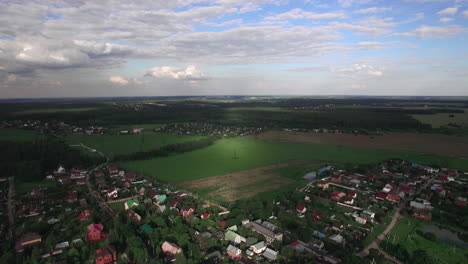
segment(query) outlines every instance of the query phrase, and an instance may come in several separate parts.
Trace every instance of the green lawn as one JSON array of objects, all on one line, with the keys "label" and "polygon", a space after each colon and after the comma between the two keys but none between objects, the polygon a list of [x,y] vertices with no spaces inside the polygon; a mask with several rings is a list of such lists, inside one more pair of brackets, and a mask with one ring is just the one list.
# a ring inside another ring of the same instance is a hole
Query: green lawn
[{"label": "green lawn", "polygon": [[141,151],[148,151],[170,144],[174,144],[206,138],[202,136],[186,136],[166,134],[156,133],[146,135],[146,133],[143,138],[139,135],[70,135],[65,138],[69,144],[77,144],[82,143],[87,146],[101,151],[106,154],[126,154]]},{"label": "green lawn", "polygon": [[18,193],[25,193],[31,191],[33,188],[38,187],[53,187],[57,185],[56,181],[54,180],[42,180],[44,181],[36,182],[19,182],[15,184],[15,192]]},{"label": "green lawn", "polygon": [[346,163],[372,163],[391,158],[403,158],[422,163],[439,164],[443,166],[464,169],[468,169],[468,164],[467,160],[429,155],[424,155],[385,150],[375,150],[313,144],[302,144],[264,141],[244,138],[235,138],[222,140],[209,147],[182,154],[161,158],[128,162],[120,164],[125,168],[155,177],[161,180],[173,183],[188,180],[207,177],[259,167],[291,160],[306,160],[315,162]]},{"label": "green lawn", "polygon": [[0,130],[0,140],[9,141],[31,141],[35,140],[36,137],[41,137],[41,135],[37,135],[36,131],[22,129],[8,128],[3,128],[1,129]]},{"label": "green lawn", "polygon": [[396,226],[392,230],[390,234],[389,241],[395,244],[402,244],[408,251],[412,252],[418,249],[422,249],[426,251],[435,259],[437,263],[466,263],[466,254],[468,254],[468,249],[455,248],[442,242],[428,240],[421,236],[415,233],[417,229],[422,230],[423,225],[427,222],[413,218],[406,218],[404,219],[400,219]]},{"label": "green lawn", "polygon": [[121,211],[125,209],[125,205],[124,207],[125,202],[119,202],[115,203],[109,204],[110,208],[116,211]]}]

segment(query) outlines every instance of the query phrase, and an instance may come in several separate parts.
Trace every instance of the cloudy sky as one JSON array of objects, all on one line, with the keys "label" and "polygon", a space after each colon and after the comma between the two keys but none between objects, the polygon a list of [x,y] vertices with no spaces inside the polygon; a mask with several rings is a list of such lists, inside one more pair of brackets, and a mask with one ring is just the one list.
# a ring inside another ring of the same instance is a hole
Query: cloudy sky
[{"label": "cloudy sky", "polygon": [[69,97],[167,95],[456,95],[468,95],[468,0],[204,0],[62,0],[0,0],[0,98],[37,97]]}]

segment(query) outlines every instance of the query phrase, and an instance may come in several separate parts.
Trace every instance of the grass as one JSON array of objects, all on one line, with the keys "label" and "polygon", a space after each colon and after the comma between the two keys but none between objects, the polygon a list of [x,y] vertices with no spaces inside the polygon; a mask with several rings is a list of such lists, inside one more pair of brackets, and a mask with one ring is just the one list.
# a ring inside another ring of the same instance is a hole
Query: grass
[{"label": "grass", "polygon": [[23,115],[30,114],[34,114],[53,113],[74,112],[80,112],[97,110],[100,108],[92,107],[85,107],[81,108],[43,108],[31,109],[15,112],[15,114]]},{"label": "grass", "polygon": [[389,241],[396,244],[402,244],[408,251],[412,252],[418,249],[422,249],[426,251],[439,263],[466,263],[466,254],[468,254],[468,249],[455,248],[438,241],[430,241],[419,235],[414,231],[423,229],[422,228],[426,222],[413,218],[400,219],[395,227],[391,230]]},{"label": "grass", "polygon": [[124,206],[125,202],[119,202],[110,204],[109,205],[112,210],[118,211],[122,211],[126,208]]},{"label": "grass", "polygon": [[[36,139],[37,135],[35,131],[22,129],[8,128],[4,128],[0,129],[0,140],[9,141],[33,141]],[[38,136],[41,137],[41,135]]]},{"label": "grass", "polygon": [[66,139],[68,143],[73,145],[82,143],[87,146],[99,150],[108,155],[113,154],[115,155],[120,154],[126,154],[141,151],[147,151],[161,147],[165,145],[179,143],[201,139],[206,137],[200,136],[188,136],[154,133],[155,134],[144,135],[143,138],[139,135],[79,135],[75,134],[67,136]]},{"label": "grass", "polygon": [[35,182],[17,182],[15,185],[15,192],[18,193],[25,193],[31,191],[33,188],[38,187],[52,187],[56,186],[56,181],[54,180],[43,180],[45,181]]},{"label": "grass", "polygon": [[445,167],[468,169],[468,164],[466,160],[432,155],[425,155],[386,150],[375,150],[313,144],[303,144],[276,142],[270,142],[245,138],[224,139],[209,147],[186,153],[167,157],[120,163],[125,168],[172,183],[225,174],[293,160],[304,160],[316,162],[343,163],[373,163],[392,158],[402,158],[425,164],[438,164]]},{"label": "grass", "polygon": [[[464,112],[466,113],[439,113],[431,115],[411,115],[412,117],[416,119],[422,123],[429,124],[434,128],[440,128],[441,126],[445,126],[449,124],[450,123],[454,123],[463,127],[468,127],[468,112]],[[449,115],[453,115],[453,117],[449,117]]]}]

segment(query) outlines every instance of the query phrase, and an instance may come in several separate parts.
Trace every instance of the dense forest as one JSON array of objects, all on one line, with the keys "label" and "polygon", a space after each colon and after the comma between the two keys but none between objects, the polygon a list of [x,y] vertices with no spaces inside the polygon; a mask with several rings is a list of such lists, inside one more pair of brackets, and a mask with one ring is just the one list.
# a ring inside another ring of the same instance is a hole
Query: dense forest
[{"label": "dense forest", "polygon": [[33,142],[22,142],[0,141],[0,147],[2,150],[0,156],[0,170],[4,176],[15,176],[18,181],[24,182],[39,181],[45,178],[46,174],[56,169],[59,164],[66,167],[70,167],[75,165],[88,166],[103,162],[102,158],[88,156],[83,154],[81,150],[70,147],[62,141],[53,137],[46,137]]}]

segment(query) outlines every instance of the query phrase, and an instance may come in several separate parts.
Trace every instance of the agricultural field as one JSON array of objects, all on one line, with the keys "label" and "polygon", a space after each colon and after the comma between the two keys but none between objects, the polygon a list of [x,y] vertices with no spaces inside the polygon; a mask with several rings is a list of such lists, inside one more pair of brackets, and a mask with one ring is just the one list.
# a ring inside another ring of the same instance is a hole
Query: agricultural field
[{"label": "agricultural field", "polygon": [[152,150],[166,145],[186,142],[206,138],[202,136],[188,136],[154,133],[142,135],[81,135],[73,134],[66,137],[66,140],[69,144],[74,145],[82,143],[86,146],[100,151],[108,155],[112,154],[114,155],[123,154],[127,154],[135,152]]},{"label": "agricultural field", "polygon": [[364,135],[323,133],[303,132],[271,131],[252,136],[253,138],[271,141],[301,143],[309,143],[331,145],[360,148],[372,149],[391,150],[429,154],[468,158],[468,136],[453,136],[438,134],[402,133],[392,133],[384,135],[376,135],[374,136]]},{"label": "agricultural field", "polygon": [[65,107],[63,108],[41,108],[24,110],[16,112],[14,113],[18,115],[38,114],[62,113],[67,112],[81,112],[98,110],[101,108],[94,107],[70,108]]},{"label": "agricultural field", "polygon": [[403,218],[405,219],[400,219],[396,226],[391,230],[388,240],[394,244],[402,244],[408,251],[412,252],[418,249],[422,249],[426,251],[439,263],[466,263],[466,257],[468,253],[468,249],[464,249],[452,246],[440,241],[431,241],[418,234],[418,230],[424,233],[423,226],[429,223],[413,218]]},{"label": "agricultural field", "polygon": [[320,163],[328,162],[334,164],[355,163],[359,164],[377,162],[391,158],[401,158],[417,162],[455,168],[468,169],[468,162],[462,159],[431,155],[425,155],[414,153],[389,150],[376,150],[338,146],[333,146],[318,144],[304,144],[266,141],[249,138],[235,138],[221,140],[209,147],[182,154],[159,158],[127,162],[122,162],[120,165],[128,169],[172,183],[176,183],[226,174],[296,160],[304,160],[309,162]]},{"label": "agricultural field", "polygon": [[466,112],[464,113],[455,113],[451,114],[445,113],[439,113],[431,115],[412,115],[412,117],[416,119],[422,123],[429,124],[434,128],[439,128],[443,126],[447,126],[450,123],[455,124],[462,127],[463,128],[468,128],[468,113]]},{"label": "agricultural field", "polygon": [[34,131],[21,129],[9,128],[1,128],[0,131],[0,140],[5,141],[32,141],[41,136],[39,135]]}]

